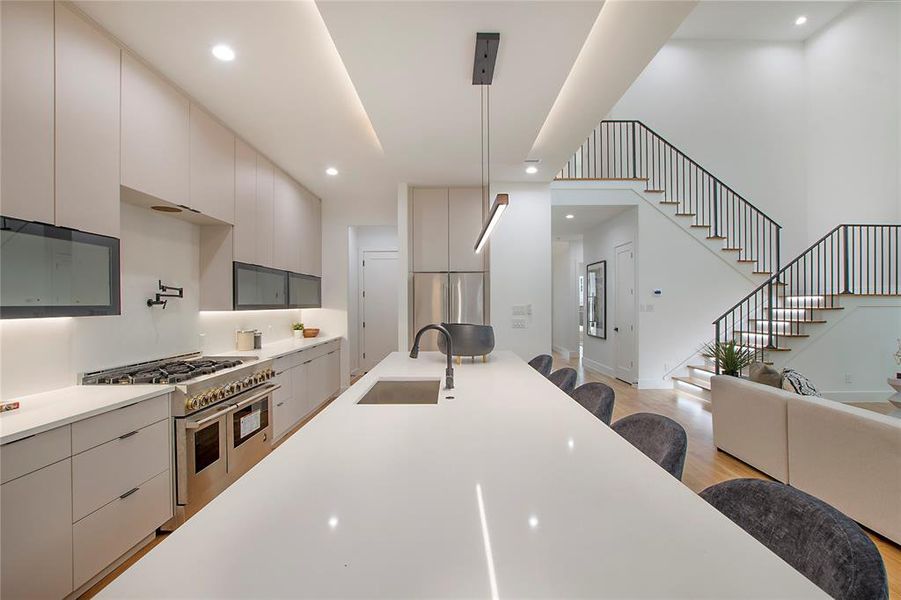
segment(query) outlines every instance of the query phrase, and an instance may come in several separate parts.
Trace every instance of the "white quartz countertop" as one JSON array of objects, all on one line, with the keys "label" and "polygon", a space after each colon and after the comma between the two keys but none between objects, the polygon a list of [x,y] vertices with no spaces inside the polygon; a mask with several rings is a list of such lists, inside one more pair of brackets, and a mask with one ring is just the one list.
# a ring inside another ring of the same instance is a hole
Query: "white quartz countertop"
[{"label": "white quartz countertop", "polygon": [[13,399],[20,402],[20,407],[12,411],[0,413],[0,445],[11,442],[127,405],[167,393],[175,388],[170,385],[101,385],[87,386],[76,385]]},{"label": "white quartz countertop", "polygon": [[270,343],[264,343],[261,349],[242,351],[235,350],[214,354],[211,356],[246,356],[250,357],[255,356],[262,360],[278,358],[292,353],[310,349],[341,338],[341,336],[333,335],[321,335],[314,338],[305,338],[298,340],[291,338]]},{"label": "white quartz countertop", "polygon": [[472,598],[568,597],[653,598],[826,598],[815,586],[612,431],[521,360],[508,352],[495,352],[487,363],[456,365],[456,389],[434,405],[360,405],[356,403],[379,378],[442,378],[445,363],[437,353],[423,353],[417,361],[397,352],[388,357],[260,463],[99,593],[107,598],[283,598],[287,597]]}]

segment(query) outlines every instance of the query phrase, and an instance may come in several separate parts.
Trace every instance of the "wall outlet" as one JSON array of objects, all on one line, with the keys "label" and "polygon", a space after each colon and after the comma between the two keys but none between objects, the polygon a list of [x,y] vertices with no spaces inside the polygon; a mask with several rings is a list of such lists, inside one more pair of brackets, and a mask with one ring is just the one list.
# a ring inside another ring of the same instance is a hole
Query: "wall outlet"
[{"label": "wall outlet", "polygon": [[525,316],[532,315],[531,304],[524,305],[516,305],[512,306],[512,316]]},{"label": "wall outlet", "polygon": [[515,329],[524,329],[527,327],[527,323],[526,319],[513,319],[512,322],[512,328]]}]

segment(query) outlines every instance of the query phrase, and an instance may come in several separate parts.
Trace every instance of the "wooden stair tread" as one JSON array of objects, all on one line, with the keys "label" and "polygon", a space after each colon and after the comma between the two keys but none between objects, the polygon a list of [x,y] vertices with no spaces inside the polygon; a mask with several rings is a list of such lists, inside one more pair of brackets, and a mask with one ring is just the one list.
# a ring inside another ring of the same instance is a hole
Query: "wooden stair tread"
[{"label": "wooden stair tread", "polygon": [[687,369],[693,370],[697,370],[706,372],[711,374],[715,374],[715,367],[711,366],[703,365],[688,365]]},{"label": "wooden stair tread", "polygon": [[[775,331],[773,332],[774,337],[805,338],[810,337],[809,334],[788,333]],[[739,330],[735,330],[735,333],[752,335],[765,336],[769,335],[768,332],[762,331]]]},{"label": "wooden stair tread", "polygon": [[709,381],[703,379],[685,376],[673,376],[672,380],[692,385],[699,388],[707,391],[711,391],[711,385]]},{"label": "wooden stair tread", "polygon": [[708,228],[709,230],[710,226],[709,225],[701,224],[691,224],[690,227],[695,228]]},{"label": "wooden stair tread", "polygon": [[769,348],[769,347],[758,348],[745,346],[741,345],[736,345],[736,349],[747,350],[757,353],[773,351],[782,352],[788,352],[792,350],[790,348],[780,347]]},{"label": "wooden stair tread", "polygon": [[711,239],[712,240],[716,239],[719,240],[723,240],[727,239],[726,236],[707,236],[707,239]]},{"label": "wooden stair tread", "polygon": [[756,263],[757,261],[756,259],[742,258],[738,259],[737,258],[737,262],[744,263]]},{"label": "wooden stair tread", "polygon": [[644,192],[647,193],[665,193],[665,190],[659,189],[645,189]]},{"label": "wooden stair tread", "polygon": [[[758,271],[756,270],[751,273],[758,275],[772,275],[772,271]],[[781,282],[776,284],[777,285],[787,285]],[[757,262],[755,261],[750,261],[753,262]]]},{"label": "wooden stair tread", "polygon": [[[773,319],[773,323],[791,324],[798,323],[804,323],[823,324],[828,322],[826,320],[818,319],[799,319],[795,320],[781,319]],[[768,322],[768,319],[762,318],[752,318],[748,321],[759,322]]]},{"label": "wooden stair tread", "polygon": [[740,248],[725,247],[721,249],[722,251],[733,252],[740,252],[744,249]]},{"label": "wooden stair tread", "polygon": [[675,212],[675,216],[692,217],[696,216],[696,213],[681,213],[677,212],[676,214]]},{"label": "wooden stair tread", "polygon": [[677,205],[681,203],[677,201],[672,201],[662,200],[664,201],[660,201],[659,204],[670,205]]}]

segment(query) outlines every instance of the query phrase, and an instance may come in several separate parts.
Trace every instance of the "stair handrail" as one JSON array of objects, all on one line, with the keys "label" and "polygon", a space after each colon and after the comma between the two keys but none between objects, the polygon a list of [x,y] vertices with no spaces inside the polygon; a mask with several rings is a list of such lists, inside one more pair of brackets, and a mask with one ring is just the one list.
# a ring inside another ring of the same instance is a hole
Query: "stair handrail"
[{"label": "stair handrail", "polygon": [[774,225],[781,230],[782,226],[747,199],[736,191],[731,187],[698,163],[684,152],[671,143],[663,136],[640,120],[635,119],[629,120],[606,119],[601,122],[614,123],[635,123],[640,125],[672,148],[701,171],[717,183],[740,199],[749,206]]},{"label": "stair handrail", "polygon": [[677,214],[694,217],[695,224],[710,227],[710,239],[725,239],[731,243],[729,248],[741,251],[738,259],[756,263],[756,272],[774,272],[780,267],[780,242],[782,226],[756,206],[654,130],[639,120],[605,119],[600,122],[558,173],[555,180],[642,179],[647,181],[648,187],[663,186],[664,200],[677,205]]},{"label": "stair handrail", "polygon": [[[745,306],[749,308],[738,318],[738,326],[742,326],[762,309],[766,310],[767,332],[753,335],[766,336],[766,345],[750,345],[755,353],[776,349],[779,336],[784,334],[773,330],[773,322],[788,324],[791,331],[809,320],[791,318],[775,319],[773,315],[776,310],[800,312],[811,310],[834,308],[834,296],[841,294],[901,295],[901,285],[899,271],[899,248],[901,244],[901,224],[885,223],[843,223],[834,227],[713,321],[715,328],[715,340],[717,344],[728,338],[729,330],[723,328],[731,319],[733,336],[736,330],[735,312]],[[802,287],[799,291],[808,292],[794,298],[809,299],[829,296],[829,305],[811,306],[779,307],[774,306],[774,286],[790,287],[793,283],[782,280],[787,274],[796,285],[800,276]],[[874,254],[877,246],[883,251],[878,265],[880,278],[878,284],[870,270],[876,263],[870,261],[870,230],[879,231],[879,239],[873,238]],[[852,280],[855,273],[858,277],[858,283],[865,288],[854,291]],[[866,265],[863,261],[861,240],[866,237]],[[752,311],[751,300],[766,296],[766,304],[756,302]],[[832,285],[828,291],[825,287],[826,277]],[[827,256],[832,256],[830,264],[823,264]],[[863,269],[866,269],[866,281],[863,280]],[[816,289],[812,275],[817,276]],[[716,374],[721,371],[717,361]],[[817,268],[811,272],[808,264]],[[841,288],[833,287],[838,282]]]}]

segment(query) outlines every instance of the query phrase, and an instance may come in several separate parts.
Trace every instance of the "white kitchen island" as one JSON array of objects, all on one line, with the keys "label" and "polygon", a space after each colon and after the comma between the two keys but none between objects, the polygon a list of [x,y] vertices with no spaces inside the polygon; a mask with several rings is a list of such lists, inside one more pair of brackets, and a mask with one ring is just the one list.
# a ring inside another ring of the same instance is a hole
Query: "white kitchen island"
[{"label": "white kitchen island", "polygon": [[108,598],[280,598],[303,597],[455,598],[588,597],[631,598],[825,598],[824,593],[647,458],[512,353],[495,352],[487,363],[457,365],[453,397],[431,405],[357,405],[358,401],[379,378],[442,378],[445,363],[437,353],[424,353],[415,361],[398,352],[389,356],[303,428],[101,592]]}]

